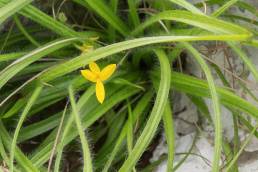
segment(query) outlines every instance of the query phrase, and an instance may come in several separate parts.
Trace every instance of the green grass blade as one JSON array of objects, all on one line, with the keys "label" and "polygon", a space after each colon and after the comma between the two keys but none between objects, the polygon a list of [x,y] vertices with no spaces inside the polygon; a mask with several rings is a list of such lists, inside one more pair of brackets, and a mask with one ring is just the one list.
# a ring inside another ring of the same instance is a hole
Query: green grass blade
[{"label": "green grass blade", "polygon": [[[55,164],[54,168],[54,172],[59,172],[59,170],[62,154],[63,149],[65,145],[64,140],[65,138],[68,134],[71,127],[73,121],[72,119],[74,115],[70,114],[70,117],[68,118],[68,122],[66,123],[62,133],[61,138],[58,145],[57,146],[57,152]],[[77,104],[77,109],[80,110],[81,110],[83,104],[85,104],[93,94],[94,92],[94,87],[91,87],[87,89],[80,99]]]},{"label": "green grass blade", "polygon": [[[239,15],[229,14],[226,14],[222,15],[222,17],[227,18],[232,20],[236,19],[236,21],[239,20],[245,22],[249,24],[256,25],[256,26],[258,25],[258,21],[249,17],[244,17]],[[252,32],[256,34],[257,37],[257,31],[256,31],[252,29]],[[249,29],[251,29],[251,27],[246,27]]]},{"label": "green grass blade", "polygon": [[[35,172],[39,172],[39,171],[33,164],[22,152],[18,147],[16,147],[15,152],[15,157],[20,166],[26,171]],[[3,142],[6,148],[10,151],[10,146],[12,141],[11,138],[8,133],[1,120],[0,122],[0,131],[1,139]]]},{"label": "green grass blade", "polygon": [[161,74],[161,79],[159,87],[158,92],[153,109],[147,122],[142,133],[138,139],[132,151],[132,152],[123,164],[121,168],[120,167],[119,172],[126,172],[131,170],[134,165],[135,167],[135,165],[144,151],[151,141],[151,140],[155,134],[155,132],[161,119],[162,115],[164,111],[169,92],[170,86],[170,79],[171,71],[169,62],[165,54],[162,50],[158,50],[154,53],[156,53],[160,62]]},{"label": "green grass blade", "polygon": [[17,125],[15,129],[15,130],[11,146],[10,157],[10,162],[11,168],[10,166],[10,171],[13,172],[14,168],[13,162],[14,160],[15,149],[18,136],[19,133],[23,123],[26,117],[29,112],[29,111],[39,95],[42,89],[42,87],[40,86],[36,88],[32,94],[20,117]]},{"label": "green grass blade", "polygon": [[201,114],[204,117],[208,120],[211,125],[212,123],[212,119],[208,108],[203,98],[201,97],[191,95],[187,94],[188,98],[193,102],[198,109],[198,110]]},{"label": "green grass blade", "polygon": [[246,37],[247,38],[252,36],[252,33],[247,30],[244,28],[234,24],[211,17],[203,15],[198,14],[194,14],[190,12],[186,11],[175,10],[167,11],[161,12],[151,17],[143,23],[136,28],[131,34],[136,35],[147,27],[154,23],[155,23],[161,20],[171,20],[185,23],[190,25],[195,26],[214,33],[233,34],[245,35]]},{"label": "green grass blade", "polygon": [[[172,75],[171,83],[171,87],[177,90],[178,91],[186,93],[192,95],[203,97],[209,97],[211,96],[207,82],[203,80],[198,79],[194,77],[189,76],[175,72],[173,72]],[[253,105],[242,98],[232,93],[231,89],[230,89],[226,87],[217,87],[216,90],[219,95],[221,103],[226,106],[242,112],[244,112],[255,118],[258,118],[258,108]]]},{"label": "green grass blade", "polygon": [[6,152],[3,144],[2,139],[0,139],[0,152],[1,158],[4,162],[8,164],[8,166],[10,166],[9,161],[9,159]]},{"label": "green grass blade", "polygon": [[258,81],[258,72],[256,66],[254,64],[241,49],[240,47],[236,45],[231,42],[227,42],[228,44],[232,49],[241,59],[245,64],[251,72],[255,78],[256,80],[257,83]]},{"label": "green grass blade", "polygon": [[[58,143],[60,140],[60,136],[62,133],[63,125],[67,109],[68,103],[69,102],[67,102],[62,113],[62,114],[59,125],[57,129],[56,137],[55,139],[53,148],[49,159],[48,166],[48,172],[52,171],[51,170],[52,163],[54,156],[56,152],[56,147]],[[59,160],[56,156],[55,160],[57,164],[58,163],[59,165],[60,161]],[[59,162],[57,162],[58,160]]]},{"label": "green grass blade", "polygon": [[35,7],[31,5],[30,5],[26,7],[20,12],[20,13],[24,16],[41,25],[51,30],[59,35],[69,37],[75,37],[82,36],[84,35],[77,32],[60,22],[59,22],[46,14]]},{"label": "green grass blade", "polygon": [[88,7],[88,6],[92,9],[107,22],[111,25],[123,35],[126,36],[128,35],[129,31],[127,27],[118,16],[114,13],[113,12],[111,8],[101,0],[96,1],[94,0],[73,0],[76,2],[86,7]]},{"label": "green grass blade", "polygon": [[202,14],[202,12],[197,8],[190,3],[185,0],[169,0],[172,2],[190,11],[193,13],[200,14]]},{"label": "green grass blade", "polygon": [[73,111],[73,117],[75,121],[80,138],[82,146],[83,154],[83,163],[84,161],[83,170],[85,172],[91,172],[93,171],[92,167],[92,163],[89,146],[84,131],[78,110],[76,106],[76,102],[75,102],[73,90],[71,86],[69,88],[69,96],[71,103],[71,104]]},{"label": "green grass blade", "polygon": [[196,133],[192,142],[191,146],[183,158],[174,166],[173,171],[176,171],[186,160],[187,159],[194,148],[196,142],[198,137],[199,133]]},{"label": "green grass blade", "polygon": [[[175,153],[175,134],[173,118],[172,111],[170,106],[170,102],[168,97],[162,119],[164,126],[163,125],[166,138],[166,141],[168,149],[167,167],[166,170],[168,172],[172,172],[173,170],[173,164]],[[154,79],[156,78],[152,77],[152,81],[156,91],[158,88],[158,83],[159,79]]]},{"label": "green grass blade", "polygon": [[246,2],[242,1],[238,1],[237,4],[239,7],[244,9],[248,11],[258,17],[258,13],[256,7]]},{"label": "green grass blade", "polygon": [[164,113],[162,119],[163,117],[164,129],[166,137],[166,141],[168,146],[168,151],[167,168],[166,172],[172,172],[173,170],[173,164],[175,152],[175,138],[174,123],[172,113],[172,111],[169,103],[167,101]]},{"label": "green grass blade", "polygon": [[136,0],[127,0],[127,1],[129,8],[129,12],[130,18],[134,26],[135,27],[136,27],[140,24],[140,20],[137,12],[136,4]]},{"label": "green grass blade", "polygon": [[30,42],[37,47],[41,46],[40,45],[26,30],[23,26],[18,17],[16,16],[18,15],[14,15],[14,17],[13,17],[16,24],[19,29]]},{"label": "green grass blade", "polygon": [[4,6],[0,8],[1,9],[0,12],[0,24],[2,24],[7,18],[11,16],[17,12],[25,6],[32,2],[34,0],[13,0],[9,2],[9,3]]},{"label": "green grass blade", "polygon": [[209,35],[205,36],[160,36],[140,38],[122,42],[116,43],[100,48],[97,49],[91,52],[84,54],[81,55],[61,64],[57,65],[52,68],[51,68],[40,77],[38,78],[44,82],[47,82],[61,76],[78,69],[88,64],[93,61],[96,61],[100,59],[122,51],[142,46],[147,45],[162,43],[175,42],[187,41],[214,40],[246,40],[246,36],[234,35]]},{"label": "green grass blade", "polygon": [[23,128],[22,128],[17,141],[18,143],[21,142],[25,141],[39,135],[48,131],[54,128],[58,125],[60,120],[59,120],[61,113],[56,114],[58,115],[53,115],[50,117],[44,120],[42,120],[39,122],[37,122]]},{"label": "green grass blade", "polygon": [[[114,148],[109,157],[102,171],[103,172],[108,172],[108,171],[111,166],[112,162],[116,156],[119,150],[126,135],[127,131],[128,121],[127,122],[124,126],[115,144]],[[143,112],[150,102],[153,95],[152,91],[150,91],[146,93],[145,94],[139,101],[137,105],[133,111],[133,123],[137,122],[136,121]]]},{"label": "green grass blade", "polygon": [[[132,151],[134,144],[134,125],[132,117],[133,119],[133,117],[131,105],[128,99],[127,100],[128,114],[128,118],[127,133],[127,147],[129,157],[130,155],[132,152]],[[133,166],[132,169],[133,172],[136,172],[135,166]]]},{"label": "green grass blade", "polygon": [[128,114],[128,119],[127,134],[127,143],[128,153],[130,154],[132,150],[133,146],[133,126],[132,111],[131,105],[129,101],[130,100],[127,100]]},{"label": "green grass blade", "polygon": [[54,41],[43,46],[23,56],[12,63],[0,72],[0,90],[6,83],[6,82],[14,76],[20,71],[30,64],[51,53],[68,45],[69,45],[79,39],[77,38],[70,38],[68,39],[63,39]]},{"label": "green grass blade", "polygon": [[215,17],[216,17],[222,14],[223,13],[230,7],[239,1],[240,0],[231,0],[229,1],[222,6],[211,15]]},{"label": "green grass blade", "polygon": [[0,57],[0,62],[4,62],[16,59],[20,57],[25,55],[27,53],[23,52],[13,52],[15,53],[1,54]]},{"label": "green grass blade", "polygon": [[[103,169],[103,167],[106,161],[110,158],[109,156],[107,157],[106,155],[109,155],[113,149],[114,148],[114,144],[119,136],[123,127],[125,123],[126,113],[127,111],[125,103],[119,110],[118,113],[116,113],[108,114],[105,119],[108,124],[103,130],[103,127],[99,126],[99,130],[103,131],[105,131],[106,129],[107,138],[101,148],[98,152],[96,157],[95,158],[95,170],[98,171],[98,169]],[[121,154],[118,154],[116,161],[122,157],[125,152]],[[102,138],[103,137],[105,133],[101,133]],[[95,140],[99,140],[101,138],[99,137]],[[129,144],[132,143],[131,141]],[[134,137],[129,137],[132,138]]]},{"label": "green grass blade", "polygon": [[258,127],[258,123],[253,129],[243,144],[241,148],[238,152],[237,155],[234,156],[234,157],[228,166],[227,165],[226,172],[227,172],[232,168],[238,159],[241,154],[244,150],[244,149],[251,140],[253,136],[255,131],[256,131]]},{"label": "green grass blade", "polygon": [[187,48],[187,49],[193,56],[199,64],[204,72],[206,76],[206,78],[208,82],[209,87],[212,101],[212,105],[214,113],[214,120],[215,132],[215,136],[214,157],[212,167],[212,171],[214,172],[218,172],[220,169],[220,165],[219,165],[222,147],[222,130],[221,117],[220,106],[220,102],[215,85],[212,75],[211,71],[210,71],[209,67],[196,49],[195,49],[189,44],[184,43],[183,45]]}]

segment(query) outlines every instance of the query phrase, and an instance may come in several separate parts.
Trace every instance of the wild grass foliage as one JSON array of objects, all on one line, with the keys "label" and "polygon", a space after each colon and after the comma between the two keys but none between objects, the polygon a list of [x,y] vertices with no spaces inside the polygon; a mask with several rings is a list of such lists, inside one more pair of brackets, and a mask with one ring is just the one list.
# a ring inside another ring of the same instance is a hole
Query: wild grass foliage
[{"label": "wild grass foliage", "polygon": [[[164,131],[168,148],[167,172],[175,171],[189,155],[188,152],[179,164],[174,164],[175,142],[172,107],[174,102],[169,94],[176,90],[190,96],[202,114],[213,124],[215,130],[214,145],[214,156],[212,164],[212,172],[218,172],[223,168],[229,171],[238,171],[237,159],[242,151],[237,132],[238,125],[243,125],[250,131],[250,135],[258,136],[254,126],[242,115],[247,115],[257,119],[258,107],[233,93],[230,85],[217,65],[211,65],[195,47],[195,43],[207,41],[221,42],[232,49],[258,81],[258,71],[242,47],[248,46],[258,48],[257,33],[254,28],[257,23],[258,12],[252,5],[240,0],[209,0],[199,4],[193,4],[183,0],[81,0],[61,1],[0,0],[0,22],[2,29],[0,40],[1,53],[0,58],[0,160],[0,171],[23,171],[27,172],[50,171],[58,172],[62,170],[91,172],[96,171],[117,171],[121,172],[138,171],[152,171],[162,159],[152,164],[144,164],[142,156],[155,141],[157,133]],[[176,66],[172,67],[180,58],[182,51],[192,55],[206,76],[206,81],[177,71]],[[222,104],[232,112],[235,126],[233,146],[225,147],[229,142],[223,137],[220,110]],[[232,14],[229,9],[233,6],[248,11],[254,18]],[[216,87],[211,70],[215,70],[226,87]],[[213,111],[210,116],[203,98],[211,98]],[[207,14],[202,5],[206,8],[213,6],[219,7],[213,14]],[[232,157],[227,159],[226,166],[219,164],[222,154]],[[248,27],[239,24],[239,20],[248,23]],[[242,85],[245,89],[249,90],[248,85]]]}]

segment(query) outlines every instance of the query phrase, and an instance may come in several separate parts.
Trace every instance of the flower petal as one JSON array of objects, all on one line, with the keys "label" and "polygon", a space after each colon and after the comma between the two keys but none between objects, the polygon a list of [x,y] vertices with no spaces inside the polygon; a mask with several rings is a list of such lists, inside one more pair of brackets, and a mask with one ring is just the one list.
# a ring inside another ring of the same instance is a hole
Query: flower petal
[{"label": "flower petal", "polygon": [[97,82],[97,75],[89,70],[85,69],[87,70],[80,70],[82,75],[88,80],[92,82]]},{"label": "flower petal", "polygon": [[100,77],[101,81],[104,81],[108,79],[114,72],[116,68],[116,64],[111,64],[107,66],[100,72]]},{"label": "flower petal", "polygon": [[96,84],[96,96],[99,102],[102,104],[105,98],[105,91],[103,83],[99,80],[98,80]]},{"label": "flower petal", "polygon": [[100,69],[98,65],[94,62],[91,62],[89,65],[89,67],[92,72],[97,74],[100,73]]}]

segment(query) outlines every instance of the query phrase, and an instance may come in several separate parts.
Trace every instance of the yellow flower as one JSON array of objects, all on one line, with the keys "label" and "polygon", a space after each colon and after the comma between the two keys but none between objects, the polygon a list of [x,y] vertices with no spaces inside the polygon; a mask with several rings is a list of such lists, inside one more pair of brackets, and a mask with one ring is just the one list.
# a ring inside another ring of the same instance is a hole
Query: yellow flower
[{"label": "yellow flower", "polygon": [[105,98],[105,91],[103,83],[103,81],[107,80],[114,72],[116,68],[116,64],[111,64],[105,67],[104,69],[100,70],[99,66],[94,62],[91,62],[89,65],[89,69],[83,70],[81,70],[81,74],[88,80],[92,82],[96,83],[96,96],[99,102],[102,104]]}]

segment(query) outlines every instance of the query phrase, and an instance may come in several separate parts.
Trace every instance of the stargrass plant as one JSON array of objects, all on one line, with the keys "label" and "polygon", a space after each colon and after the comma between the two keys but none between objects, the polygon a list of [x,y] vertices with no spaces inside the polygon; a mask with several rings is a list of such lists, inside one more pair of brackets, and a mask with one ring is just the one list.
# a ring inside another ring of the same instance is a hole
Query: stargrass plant
[{"label": "stargrass plant", "polygon": [[[245,50],[258,48],[257,31],[258,13],[256,8],[243,0],[206,0],[201,3],[193,3],[183,0],[69,0],[34,1],[30,0],[0,0],[0,51],[0,171],[20,172],[99,171],[107,172],[112,171],[126,172],[137,171],[153,171],[163,160],[167,160],[167,172],[176,171],[192,153],[198,135],[201,131],[202,122],[207,121],[214,127],[214,155],[211,163],[211,172],[225,171],[237,172],[239,166],[237,160],[252,137],[258,137],[256,127],[247,118],[256,120],[258,115],[257,101],[250,85],[246,84],[246,76],[238,76],[235,80],[254,101],[250,102],[237,94],[224,72],[224,68],[203,55],[198,46],[209,43],[222,44],[231,51],[242,61],[247,73],[253,75],[256,83],[258,79],[257,67]],[[182,153],[179,163],[174,162],[176,143],[173,105],[177,103],[172,96],[174,92],[186,94],[195,105],[201,114],[197,125],[198,131],[188,152]],[[223,134],[221,106],[231,111],[234,124],[234,140],[228,141]],[[155,162],[150,162],[146,154],[150,153],[164,131],[168,152]],[[183,67],[184,63],[183,55],[194,60],[204,75],[204,79],[189,75]],[[241,145],[238,135],[238,126],[245,127],[250,137]],[[248,11],[249,16],[234,14],[232,8]],[[211,99],[210,112],[204,99]],[[223,86],[218,86],[215,77],[222,81]],[[225,162],[221,163],[223,155],[227,157]],[[208,8],[217,10],[207,13]]]}]

